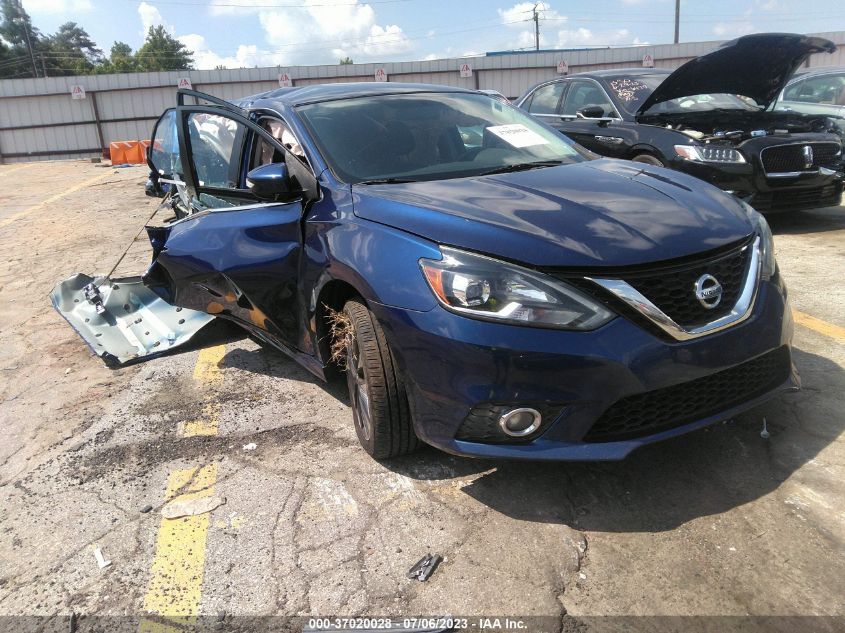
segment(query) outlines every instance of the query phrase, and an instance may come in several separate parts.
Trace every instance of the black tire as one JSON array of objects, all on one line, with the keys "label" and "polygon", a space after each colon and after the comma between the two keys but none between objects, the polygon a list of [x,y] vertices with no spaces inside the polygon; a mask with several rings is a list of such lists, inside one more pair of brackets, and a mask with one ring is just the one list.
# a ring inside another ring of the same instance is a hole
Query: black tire
[{"label": "black tire", "polygon": [[343,312],[351,321],[353,332],[347,347],[346,375],[352,408],[355,429],[362,447],[375,459],[385,459],[409,453],[419,447],[420,443],[413,430],[404,383],[397,369],[382,328],[368,309],[360,300],[352,299],[345,304]]},{"label": "black tire", "polygon": [[639,162],[659,167],[665,167],[665,164],[660,159],[653,155],[645,153],[641,153],[643,154],[638,154],[632,158],[632,161]]}]

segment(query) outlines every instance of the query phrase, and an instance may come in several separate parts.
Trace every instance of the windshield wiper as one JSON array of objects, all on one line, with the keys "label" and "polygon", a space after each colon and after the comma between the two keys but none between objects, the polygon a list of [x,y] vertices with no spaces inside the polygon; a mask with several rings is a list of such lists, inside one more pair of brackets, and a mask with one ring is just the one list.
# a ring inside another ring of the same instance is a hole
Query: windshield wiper
[{"label": "windshield wiper", "polygon": [[486,171],[479,173],[480,176],[524,171],[537,168],[556,166],[564,164],[564,161],[560,160],[548,160],[544,161],[540,161],[520,163],[502,166]]},{"label": "windshield wiper", "polygon": [[399,184],[406,183],[421,182],[418,180],[406,178],[392,177],[388,177],[386,178],[380,178],[361,181],[355,184],[366,185],[389,184]]}]

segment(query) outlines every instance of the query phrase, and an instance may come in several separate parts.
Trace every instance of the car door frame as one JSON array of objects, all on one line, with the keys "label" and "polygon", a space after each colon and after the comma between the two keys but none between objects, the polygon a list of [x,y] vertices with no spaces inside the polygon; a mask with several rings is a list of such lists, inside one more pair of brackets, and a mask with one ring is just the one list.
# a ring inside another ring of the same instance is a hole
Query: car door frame
[{"label": "car door frame", "polygon": [[[566,78],[567,86],[558,105],[557,122],[556,128],[569,136],[576,142],[590,150],[600,154],[620,158],[626,157],[630,147],[631,135],[630,131],[623,130],[625,119],[621,116],[619,106],[612,98],[605,87],[594,78],[574,76]],[[575,81],[582,81],[593,84],[601,91],[618,116],[612,117],[589,118],[578,115],[562,114],[562,109]],[[590,137],[594,142],[584,141],[584,137]]]},{"label": "car door frame", "polygon": [[[255,227],[249,221],[244,223],[250,233],[271,230],[275,225],[266,217],[273,207],[288,207],[287,221],[279,223],[289,227],[288,235],[295,231],[296,261],[287,260],[297,288],[303,247],[303,224],[308,208],[317,199],[311,191],[319,191],[316,178],[311,169],[285,147],[282,143],[250,117],[251,113],[215,98],[191,91],[180,91],[179,101],[183,104],[176,107],[176,121],[182,165],[192,208],[200,193],[221,193],[230,199],[242,198],[246,204],[199,209],[166,227],[152,227],[148,229],[154,250],[154,261],[144,280],[152,288],[167,288],[167,299],[176,305],[217,314],[204,308],[209,298],[203,294],[202,289],[219,297],[225,297],[227,293],[207,282],[207,278],[225,286],[225,277],[227,271],[235,270],[232,266],[215,268],[209,265],[198,271],[205,277],[174,277],[171,273],[180,263],[179,256],[184,263],[190,250],[190,240],[209,233],[208,224],[225,226],[230,230],[237,230],[238,223],[231,220],[231,213],[255,211],[262,216],[249,216]],[[241,187],[241,179],[237,189],[210,187],[198,184],[188,130],[188,116],[198,112],[225,117],[244,127],[243,137],[236,153],[233,148],[232,160],[237,160],[240,178],[245,177],[256,139],[261,138],[283,154],[297,188],[289,198],[282,201],[262,201]],[[312,370],[314,363],[307,350],[302,351],[297,348],[302,322],[296,323],[295,330],[283,335],[284,328],[274,327],[272,331],[253,322],[237,317],[233,311],[231,317],[251,332],[292,356]],[[274,315],[267,312],[266,307],[255,302],[253,296],[247,296],[250,312],[263,314],[274,326]],[[287,312],[294,312],[299,322],[304,300],[296,290],[293,294]],[[214,99],[215,105],[184,105],[183,95]],[[247,292],[229,279],[239,293],[232,301],[236,304]],[[176,253],[167,254],[168,245],[174,246]],[[286,123],[281,115],[275,114],[276,118]]]},{"label": "car door frame", "polygon": [[[542,83],[534,87],[531,92],[522,99],[518,106],[533,117],[535,117],[554,127],[561,121],[560,109],[568,91],[570,83],[572,78],[568,77],[566,78],[556,78]],[[558,98],[554,113],[535,113],[530,111],[530,102],[527,108],[522,108],[526,102],[533,101],[534,95],[541,89],[554,84],[561,84],[563,87],[561,94]]]}]

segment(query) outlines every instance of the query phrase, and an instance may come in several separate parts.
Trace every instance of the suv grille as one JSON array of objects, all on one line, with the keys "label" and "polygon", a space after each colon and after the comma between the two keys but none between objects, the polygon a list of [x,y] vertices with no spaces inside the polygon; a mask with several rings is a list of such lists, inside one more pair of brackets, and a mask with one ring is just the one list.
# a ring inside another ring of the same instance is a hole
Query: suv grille
[{"label": "suv grille", "polygon": [[785,346],[737,366],[696,380],[669,387],[626,397],[613,404],[591,428],[584,438],[584,442],[608,442],[647,436],[711,416],[769,392],[787,380],[790,372],[790,355]]},{"label": "suv grille", "polygon": [[[769,147],[762,149],[760,155],[764,170],[768,174],[808,171],[820,167],[835,167],[841,157],[840,151],[841,147],[838,143],[832,142],[825,143],[814,143],[779,145]],[[807,146],[812,147],[813,153],[812,164],[808,167],[804,151]]]},{"label": "suv grille", "polygon": [[[685,327],[693,327],[711,322],[730,312],[738,299],[745,279],[751,252],[751,241],[724,254],[663,270],[652,270],[640,273],[622,274],[621,278],[635,288],[678,324]],[[722,287],[722,299],[716,308],[709,309],[702,305],[695,295],[695,283],[703,274],[709,274],[716,278]]]}]

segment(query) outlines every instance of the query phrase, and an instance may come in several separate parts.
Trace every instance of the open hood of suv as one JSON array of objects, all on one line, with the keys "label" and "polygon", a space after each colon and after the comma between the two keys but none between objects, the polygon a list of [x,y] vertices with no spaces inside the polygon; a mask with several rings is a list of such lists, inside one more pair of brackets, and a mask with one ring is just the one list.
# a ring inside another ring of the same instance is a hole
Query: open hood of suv
[{"label": "open hood of suv", "polygon": [[673,99],[700,94],[723,93],[749,97],[765,109],[777,96],[797,69],[811,54],[825,52],[832,53],[836,51],[836,45],[831,41],[823,38],[784,33],[765,33],[744,36],[724,44],[715,51],[692,60],[677,69],[662,82],[642,104],[636,115],[641,115],[656,104]]}]

